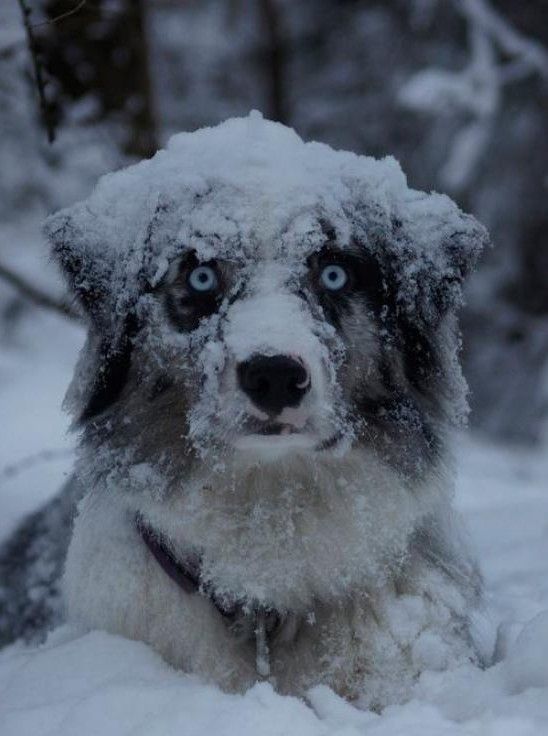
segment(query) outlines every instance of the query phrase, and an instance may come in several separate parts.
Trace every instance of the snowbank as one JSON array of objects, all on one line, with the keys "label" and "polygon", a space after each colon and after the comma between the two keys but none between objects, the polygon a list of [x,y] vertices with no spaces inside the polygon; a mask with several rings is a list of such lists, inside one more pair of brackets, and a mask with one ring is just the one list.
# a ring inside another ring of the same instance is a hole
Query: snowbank
[{"label": "snowbank", "polygon": [[417,684],[415,698],[406,705],[387,708],[382,715],[358,711],[323,686],[310,691],[307,701],[277,695],[268,683],[255,684],[244,696],[228,695],[194,677],[174,671],[146,646],[97,631],[81,636],[67,627],[54,633],[47,644],[35,651],[14,648],[0,658],[0,690],[2,697],[0,728],[3,736],[45,735],[120,736],[128,734],[218,736],[292,736],[372,736],[464,734],[527,736],[543,733],[548,721],[548,662],[543,655],[548,647],[548,611],[526,627],[504,662],[483,673],[471,666],[449,673],[425,673]]}]

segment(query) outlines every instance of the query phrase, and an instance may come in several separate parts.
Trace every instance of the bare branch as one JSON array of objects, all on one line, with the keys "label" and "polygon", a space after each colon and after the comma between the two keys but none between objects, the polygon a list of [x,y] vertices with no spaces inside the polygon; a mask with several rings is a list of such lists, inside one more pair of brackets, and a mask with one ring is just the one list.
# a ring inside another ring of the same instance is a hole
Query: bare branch
[{"label": "bare branch", "polygon": [[[437,114],[447,114],[456,109],[472,116],[454,136],[451,148],[439,173],[440,180],[444,186],[454,191],[462,190],[469,184],[478,164],[490,141],[496,119],[502,107],[505,86],[536,74],[545,80],[548,76],[548,51],[536,40],[521,35],[493,8],[488,0],[453,0],[453,4],[467,24],[470,52],[469,62],[464,69],[454,72],[436,68],[425,69],[412,76],[398,93],[400,103],[409,108]],[[510,61],[502,61],[502,56],[510,57]]]},{"label": "bare branch", "polygon": [[26,456],[17,462],[6,465],[0,469],[0,482],[8,480],[19,475],[29,469],[41,464],[72,456],[73,449],[46,449],[32,455]]},{"label": "bare branch", "polygon": [[80,2],[72,9],[52,18],[30,26],[34,29],[47,25],[55,24],[79,12],[86,4],[87,0],[80,0]]},{"label": "bare branch", "polygon": [[25,4],[25,0],[18,0],[27,37],[28,45],[33,67],[36,86],[38,93],[40,104],[41,117],[46,130],[49,143],[53,143],[55,139],[55,127],[50,109],[49,109],[45,92],[45,81],[43,75],[42,65],[39,59],[39,47],[30,21],[31,9]]},{"label": "bare branch", "polygon": [[67,304],[59,301],[50,295],[41,291],[13,271],[0,264],[0,278],[9,284],[14,288],[24,297],[40,307],[45,308],[72,320],[81,321],[80,315],[72,308]]}]

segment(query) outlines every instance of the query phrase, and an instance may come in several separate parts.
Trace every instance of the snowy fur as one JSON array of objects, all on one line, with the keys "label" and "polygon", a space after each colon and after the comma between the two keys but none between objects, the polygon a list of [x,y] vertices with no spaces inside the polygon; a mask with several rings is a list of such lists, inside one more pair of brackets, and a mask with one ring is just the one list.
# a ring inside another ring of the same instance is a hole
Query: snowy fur
[{"label": "snowy fur", "polygon": [[[418,673],[481,658],[472,637],[473,610],[480,602],[480,577],[461,540],[450,509],[452,490],[447,433],[466,414],[465,387],[459,368],[455,312],[461,301],[461,285],[487,238],[484,229],[443,196],[410,191],[395,160],[376,161],[300,140],[291,130],[252,116],[176,138],[156,158],[105,178],[88,201],[52,217],[47,228],[54,249],[88,317],[90,330],[67,401],[83,429],[76,474],[87,493],[80,506],[68,555],[64,583],[69,618],[149,643],[171,663],[239,692],[258,679],[254,612],[259,606],[276,612],[282,622],[269,641],[271,682],[282,692],[301,693],[321,682],[347,697],[377,707],[404,699]],[[307,368],[311,388],[296,408],[285,408],[275,419],[285,430],[272,436],[255,429],[267,420],[237,383],[237,366],[256,355],[294,355]],[[136,517],[145,518],[176,559],[199,553],[203,586],[245,603],[234,626],[228,625],[207,595],[183,593],[158,564],[137,532]],[[198,299],[188,284],[194,264],[213,264],[219,281],[215,299]],[[345,265],[350,287],[338,297],[321,288],[322,268],[333,262]]]}]

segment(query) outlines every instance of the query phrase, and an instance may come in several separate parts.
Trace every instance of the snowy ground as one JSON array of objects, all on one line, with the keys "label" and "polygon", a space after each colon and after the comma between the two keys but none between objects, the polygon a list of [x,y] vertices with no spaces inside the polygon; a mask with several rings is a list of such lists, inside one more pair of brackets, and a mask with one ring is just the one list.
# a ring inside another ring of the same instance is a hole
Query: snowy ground
[{"label": "snowy ground", "polygon": [[[531,736],[548,734],[548,458],[540,453],[490,445],[476,438],[464,437],[458,441],[459,468],[458,505],[466,519],[483,567],[495,624],[503,622],[500,653],[503,660],[485,672],[470,667],[450,673],[425,673],[417,684],[413,700],[406,705],[389,708],[381,715],[359,712],[322,687],[310,692],[308,702],[277,695],[268,684],[258,684],[243,696],[227,695],[195,678],[172,670],[144,645],[98,632],[83,635],[66,627],[54,633],[42,648],[30,650],[15,646],[0,655],[0,733],[4,736],[145,734],[198,736],[259,735],[332,736],[430,736]],[[70,469],[72,439],[65,436],[66,420],[58,409],[82,335],[80,329],[55,316],[33,313],[26,318],[9,346],[3,343],[0,354],[0,537],[6,536],[22,516],[52,494]]]}]

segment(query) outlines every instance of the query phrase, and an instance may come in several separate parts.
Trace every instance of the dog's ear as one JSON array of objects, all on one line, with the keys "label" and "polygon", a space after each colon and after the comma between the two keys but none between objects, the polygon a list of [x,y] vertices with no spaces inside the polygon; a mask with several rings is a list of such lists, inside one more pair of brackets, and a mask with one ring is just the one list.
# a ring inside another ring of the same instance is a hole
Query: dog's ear
[{"label": "dog's ear", "polygon": [[63,271],[71,291],[76,297],[85,314],[98,331],[103,332],[106,327],[106,309],[115,265],[111,262],[111,253],[100,240],[99,234],[84,228],[90,223],[85,218],[83,226],[78,217],[73,214],[73,210],[64,210],[48,218],[44,230],[52,246],[52,253]]},{"label": "dog's ear", "polygon": [[137,319],[135,315],[135,297],[125,277],[124,263],[113,263],[113,250],[104,239],[105,234],[100,220],[95,221],[85,209],[85,205],[75,205],[48,218],[44,229],[52,247],[52,252],[64,273],[70,288],[81,306],[89,326],[88,338],[67,397],[67,405],[80,423],[95,417],[115,401],[125,385],[130,365],[132,342],[138,330]]},{"label": "dog's ear", "polygon": [[419,195],[404,204],[401,215],[393,220],[389,246],[392,268],[396,270],[396,279],[398,283],[398,306],[425,324],[435,326],[447,313],[456,311],[463,303],[463,283],[474,267],[483,249],[490,242],[487,230],[473,217],[464,213],[447,196],[435,194]]},{"label": "dog's ear", "polygon": [[462,215],[462,219],[466,218],[466,227],[456,230],[450,234],[444,236],[440,243],[443,265],[439,280],[434,289],[432,296],[436,313],[441,316],[450,310],[460,307],[462,303],[462,288],[465,281],[474,268],[483,250],[490,242],[488,234],[485,228],[471,216]]},{"label": "dog's ear", "polygon": [[178,221],[172,221],[162,230],[164,220],[172,210],[155,192],[149,197],[148,189],[139,188],[139,166],[102,178],[90,198],[48,217],[44,229],[53,253],[82,309],[89,327],[88,339],[67,397],[67,405],[81,421],[89,420],[103,411],[116,400],[125,385],[129,370],[134,341],[143,324],[140,309],[142,297],[153,289],[168,261],[168,248],[178,249],[178,240],[169,241],[169,235],[177,229]]}]

